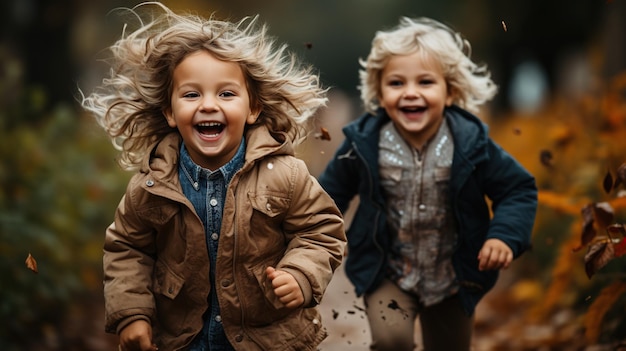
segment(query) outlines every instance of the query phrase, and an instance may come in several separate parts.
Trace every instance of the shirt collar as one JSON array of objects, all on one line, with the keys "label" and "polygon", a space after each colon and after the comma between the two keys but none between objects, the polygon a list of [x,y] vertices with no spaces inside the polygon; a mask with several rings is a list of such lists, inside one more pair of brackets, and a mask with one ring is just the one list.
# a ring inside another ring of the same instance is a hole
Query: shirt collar
[{"label": "shirt collar", "polygon": [[243,166],[245,159],[245,153],[246,145],[245,138],[243,138],[237,151],[233,158],[227,163],[215,171],[204,168],[196,164],[191,158],[183,142],[180,149],[180,165],[188,180],[197,191],[200,179],[203,178],[210,179],[221,174],[226,182],[228,184],[236,172]]}]

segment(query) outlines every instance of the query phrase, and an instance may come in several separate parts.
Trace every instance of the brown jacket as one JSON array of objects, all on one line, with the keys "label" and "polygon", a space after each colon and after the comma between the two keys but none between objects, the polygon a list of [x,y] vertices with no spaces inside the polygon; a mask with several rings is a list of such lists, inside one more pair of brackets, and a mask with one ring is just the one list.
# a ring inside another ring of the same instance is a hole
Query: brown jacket
[{"label": "brown jacket", "polygon": [[[248,131],[245,164],[234,176],[228,188],[224,206],[215,279],[223,326],[232,345],[238,350],[313,350],[327,336],[316,308],[335,270],[341,262],[345,245],[343,220],[333,201],[309,173],[304,162],[294,157],[292,143],[278,141],[262,126]],[[207,308],[211,283],[208,278],[209,262],[203,226],[192,205],[183,194],[178,177],[179,135],[173,132],[154,148],[151,158],[131,180],[115,214],[115,220],[106,231],[104,250],[104,290],[106,313],[106,330],[114,334],[134,320],[145,319],[152,323],[155,342],[161,351],[183,350],[203,327],[202,317]],[[305,308],[288,310],[278,301],[264,272],[268,265],[287,271],[297,279],[305,296]]]}]

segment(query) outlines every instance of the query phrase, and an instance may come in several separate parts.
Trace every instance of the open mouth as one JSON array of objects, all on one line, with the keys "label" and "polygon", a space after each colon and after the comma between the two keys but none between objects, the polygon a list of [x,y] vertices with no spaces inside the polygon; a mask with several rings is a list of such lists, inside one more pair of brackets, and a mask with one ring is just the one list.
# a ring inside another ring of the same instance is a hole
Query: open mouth
[{"label": "open mouth", "polygon": [[200,134],[211,137],[214,137],[218,135],[224,130],[225,126],[224,124],[217,122],[207,122],[203,123],[200,123],[196,125],[196,129]]},{"label": "open mouth", "polygon": [[405,113],[415,113],[422,112],[426,111],[427,107],[401,107],[400,110]]}]

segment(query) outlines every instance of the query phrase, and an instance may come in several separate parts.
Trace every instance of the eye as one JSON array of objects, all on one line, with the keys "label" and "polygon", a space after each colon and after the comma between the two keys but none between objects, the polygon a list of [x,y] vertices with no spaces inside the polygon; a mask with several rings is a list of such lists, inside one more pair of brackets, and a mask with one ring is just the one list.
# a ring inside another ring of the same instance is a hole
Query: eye
[{"label": "eye", "polygon": [[220,97],[232,97],[237,95],[232,91],[224,91],[219,94]]},{"label": "eye", "polygon": [[391,80],[386,83],[390,86],[395,87],[399,87],[403,85],[404,83],[400,80]]},{"label": "eye", "polygon": [[184,99],[185,98],[191,99],[199,97],[199,93],[195,92],[187,92],[182,95]]}]

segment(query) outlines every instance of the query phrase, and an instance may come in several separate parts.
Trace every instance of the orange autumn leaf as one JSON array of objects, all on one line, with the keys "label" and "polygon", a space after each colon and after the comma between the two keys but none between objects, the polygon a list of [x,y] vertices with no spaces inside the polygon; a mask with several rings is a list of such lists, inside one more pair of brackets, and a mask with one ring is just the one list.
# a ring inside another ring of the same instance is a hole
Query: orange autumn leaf
[{"label": "orange autumn leaf", "polygon": [[27,258],[26,259],[25,263],[27,267],[28,268],[35,273],[38,273],[37,264],[37,263],[33,256],[29,253]]},{"label": "orange autumn leaf", "polygon": [[318,139],[330,141],[331,139],[331,137],[328,130],[326,128],[322,127],[321,127],[319,133],[316,133],[315,138],[319,138]]}]

